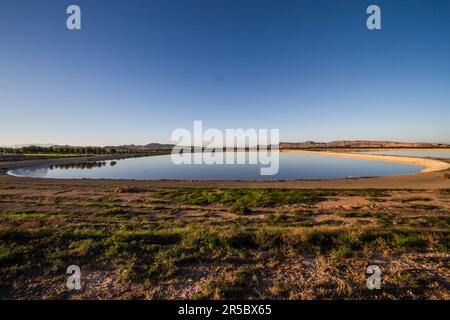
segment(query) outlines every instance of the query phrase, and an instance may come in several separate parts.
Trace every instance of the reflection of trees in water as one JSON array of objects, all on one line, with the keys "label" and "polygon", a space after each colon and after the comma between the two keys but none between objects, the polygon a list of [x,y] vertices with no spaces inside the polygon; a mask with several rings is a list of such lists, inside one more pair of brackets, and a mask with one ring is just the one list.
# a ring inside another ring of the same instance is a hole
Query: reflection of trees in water
[{"label": "reflection of trees in water", "polygon": [[[89,162],[79,163],[61,164],[55,165],[50,165],[49,168],[50,170],[59,169],[88,169],[105,167],[108,163],[107,161],[93,161]],[[114,166],[118,163],[116,161],[112,161],[108,164],[110,164],[110,166]]]},{"label": "reflection of trees in water", "polygon": [[15,174],[19,176],[34,177],[44,177],[46,176],[48,172],[48,168],[46,167],[36,167],[34,168],[24,168],[18,169],[13,171],[13,174]]},{"label": "reflection of trees in water", "polygon": [[30,167],[20,168],[13,170],[9,171],[10,174],[19,176],[36,177],[44,177],[48,175],[48,170],[65,169],[86,169],[99,168],[107,166],[108,164],[113,167],[117,165],[117,161],[89,161],[91,162],[64,164],[52,165],[41,167]]}]

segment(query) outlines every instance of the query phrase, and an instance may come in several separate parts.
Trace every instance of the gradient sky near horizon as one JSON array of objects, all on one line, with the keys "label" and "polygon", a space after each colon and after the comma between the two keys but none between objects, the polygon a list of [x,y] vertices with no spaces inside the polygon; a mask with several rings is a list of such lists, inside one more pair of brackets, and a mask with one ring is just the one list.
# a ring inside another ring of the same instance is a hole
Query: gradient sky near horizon
[{"label": "gradient sky near horizon", "polygon": [[[144,144],[151,142],[169,142],[172,131],[177,128],[193,129],[193,120],[203,120],[205,128],[279,128],[282,141],[323,141],[349,139],[450,142],[450,1],[424,0],[395,1],[275,0],[132,0],[128,1],[78,0],[1,0],[0,8],[0,145],[43,143],[86,145]],[[82,13],[82,31],[69,31],[66,27],[66,7],[71,4],[80,5]],[[366,27],[366,8],[372,4],[380,5],[382,12],[382,30],[369,31]]]}]

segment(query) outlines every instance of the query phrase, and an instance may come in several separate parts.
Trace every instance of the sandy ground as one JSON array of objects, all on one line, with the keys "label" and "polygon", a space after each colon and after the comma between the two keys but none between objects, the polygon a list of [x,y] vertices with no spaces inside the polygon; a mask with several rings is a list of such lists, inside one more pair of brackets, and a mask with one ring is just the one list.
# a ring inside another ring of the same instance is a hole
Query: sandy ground
[{"label": "sandy ground", "polygon": [[69,184],[73,186],[120,186],[124,185],[148,188],[198,187],[206,188],[294,188],[315,189],[319,188],[328,189],[363,189],[370,188],[405,189],[441,189],[450,188],[450,160],[376,155],[365,155],[332,152],[288,150],[282,152],[295,152],[318,153],[325,155],[356,158],[381,161],[398,162],[417,165],[426,167],[422,172],[415,174],[398,175],[377,177],[336,179],[328,180],[291,180],[269,181],[224,181],[192,180],[116,180],[76,179],[55,179],[33,178],[20,178],[7,175],[7,171],[15,168],[27,166],[65,164],[125,158],[134,156],[108,155],[95,157],[37,160],[10,162],[0,162],[0,183],[11,185],[29,184],[50,186],[65,185]]}]

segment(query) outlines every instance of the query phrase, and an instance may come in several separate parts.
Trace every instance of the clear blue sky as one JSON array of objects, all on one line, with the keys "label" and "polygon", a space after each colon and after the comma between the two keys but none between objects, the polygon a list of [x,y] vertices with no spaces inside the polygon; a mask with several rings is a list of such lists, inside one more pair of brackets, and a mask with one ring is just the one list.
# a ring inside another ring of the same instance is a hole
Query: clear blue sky
[{"label": "clear blue sky", "polygon": [[[99,145],[158,142],[169,142],[171,132],[179,127],[192,128],[194,120],[203,120],[206,127],[229,128],[279,128],[282,141],[357,139],[450,142],[450,0],[394,1],[334,0],[284,1],[244,0],[157,0],[152,1],[54,0],[0,0],[0,144],[47,143],[82,145]],[[66,7],[77,3],[82,9],[82,31],[68,31],[66,27]],[[382,31],[369,31],[366,27],[366,7],[371,4],[380,5],[382,12]]]}]

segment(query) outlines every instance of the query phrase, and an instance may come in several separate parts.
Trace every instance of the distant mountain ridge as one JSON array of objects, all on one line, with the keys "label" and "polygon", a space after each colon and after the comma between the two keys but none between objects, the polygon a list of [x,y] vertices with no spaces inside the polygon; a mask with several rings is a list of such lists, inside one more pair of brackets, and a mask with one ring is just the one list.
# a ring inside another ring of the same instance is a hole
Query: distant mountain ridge
[{"label": "distant mountain ridge", "polygon": [[[305,149],[316,148],[427,148],[450,147],[450,144],[436,143],[425,143],[417,142],[413,143],[389,141],[380,141],[358,140],[335,140],[337,141],[323,142],[306,141],[304,142],[280,142],[280,149],[299,148]],[[161,149],[171,149],[176,145],[172,144],[151,143],[146,145],[124,145],[105,148],[114,148],[118,150],[138,150]]]},{"label": "distant mountain ridge", "polygon": [[39,147],[48,148],[56,146],[56,145],[51,143],[43,144],[35,143],[32,143],[28,144],[17,144],[9,146],[5,145],[0,145],[0,147],[9,148],[14,148],[14,149],[26,147],[32,146]]},{"label": "distant mountain ridge", "polygon": [[[302,142],[280,142],[280,149],[309,149],[332,148],[449,148],[450,144],[440,143],[412,142],[414,143],[402,142],[386,141],[354,140],[335,140],[337,141],[323,142],[308,141]],[[120,151],[146,150],[165,149],[171,149],[176,146],[172,144],[150,143],[145,145],[137,145],[133,144],[113,146],[105,146],[104,149],[114,149]],[[9,146],[0,145],[3,148],[20,148],[33,146],[37,147],[52,148],[77,148],[80,146],[60,145],[52,144],[20,144]]]},{"label": "distant mountain ridge", "polygon": [[105,148],[113,148],[117,150],[142,150],[161,149],[171,149],[176,145],[172,144],[171,144],[151,143],[144,145],[138,145],[132,144],[128,145],[110,146],[105,146]]},{"label": "distant mountain ridge", "polygon": [[305,149],[314,148],[429,148],[446,147],[450,147],[450,144],[436,143],[420,143],[422,142],[413,143],[403,142],[385,141],[353,140],[335,140],[337,141],[325,142],[316,142],[312,141],[298,142],[280,142],[280,149],[299,148]]}]

